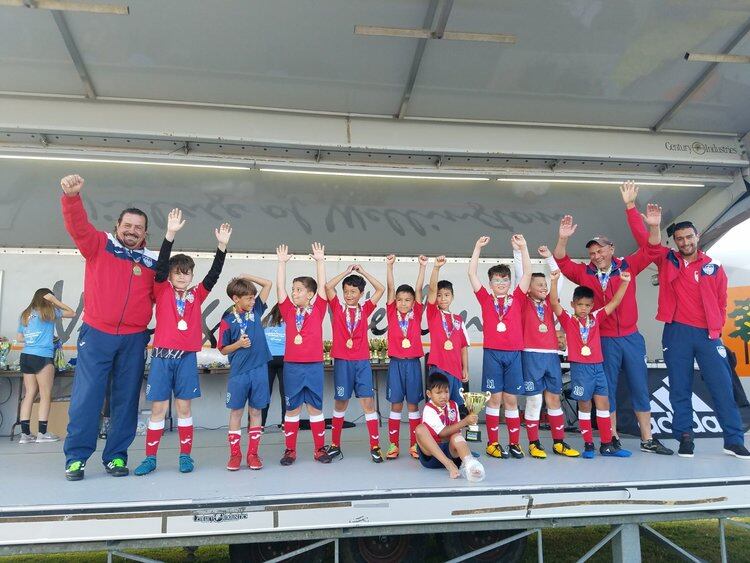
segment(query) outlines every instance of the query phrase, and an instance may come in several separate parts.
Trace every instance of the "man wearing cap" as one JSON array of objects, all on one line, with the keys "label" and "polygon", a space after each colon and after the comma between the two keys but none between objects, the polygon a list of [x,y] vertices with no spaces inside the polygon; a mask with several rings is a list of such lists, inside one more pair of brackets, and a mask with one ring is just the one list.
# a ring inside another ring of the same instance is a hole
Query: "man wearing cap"
[{"label": "man wearing cap", "polygon": [[[587,264],[572,262],[566,251],[568,239],[575,233],[577,226],[569,214],[561,219],[558,241],[554,251],[554,256],[562,273],[574,283],[591,288],[594,292],[594,309],[601,308],[612,299],[620,285],[620,273],[630,271],[632,280],[618,309],[603,321],[600,330],[605,373],[607,378],[613,432],[613,446],[620,448],[620,440],[616,433],[616,398],[619,376],[622,371],[627,380],[631,401],[640,429],[642,451],[670,456],[674,452],[652,437],[647,361],[645,340],[637,328],[638,312],[636,296],[636,276],[653,261],[647,249],[642,248],[625,257],[614,257],[614,243],[605,236],[599,235],[588,240],[586,247],[591,261]],[[643,223],[635,206],[626,210],[627,215],[633,215]],[[632,183],[625,183],[621,189],[624,199]]]}]

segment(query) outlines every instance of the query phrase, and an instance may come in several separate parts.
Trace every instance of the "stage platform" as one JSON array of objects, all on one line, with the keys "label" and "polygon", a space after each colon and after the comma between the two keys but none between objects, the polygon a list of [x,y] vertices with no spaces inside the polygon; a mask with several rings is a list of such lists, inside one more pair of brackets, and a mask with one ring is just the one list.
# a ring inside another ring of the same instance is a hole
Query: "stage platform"
[{"label": "stage platform", "polygon": [[[227,472],[226,431],[196,431],[194,452],[196,472],[184,475],[177,472],[177,432],[167,433],[162,441],[157,472],[144,477],[113,478],[104,472],[98,452],[89,461],[83,482],[66,482],[61,443],[21,445],[0,440],[3,473],[0,515],[0,554],[36,551],[160,545],[189,545],[353,536],[380,533],[414,533],[446,530],[519,529],[599,523],[619,523],[750,514],[750,463],[723,454],[721,439],[696,440],[696,457],[691,459],[641,453],[634,438],[623,441],[634,452],[630,459],[569,459],[551,455],[548,459],[499,460],[481,456],[488,478],[479,484],[449,479],[444,470],[426,470],[407,455],[408,442],[402,440],[402,457],[378,465],[371,462],[362,426],[344,431],[344,459],[325,466],[313,460],[309,432],[302,432],[297,462],[289,468],[278,465],[283,451],[283,435],[279,430],[265,434],[260,450],[266,466],[260,471]],[[137,436],[129,464],[132,470],[143,457],[143,438]],[[568,440],[575,447],[582,446],[578,434]],[[408,437],[408,427],[404,424],[401,437]],[[548,434],[542,440],[549,446]]]}]

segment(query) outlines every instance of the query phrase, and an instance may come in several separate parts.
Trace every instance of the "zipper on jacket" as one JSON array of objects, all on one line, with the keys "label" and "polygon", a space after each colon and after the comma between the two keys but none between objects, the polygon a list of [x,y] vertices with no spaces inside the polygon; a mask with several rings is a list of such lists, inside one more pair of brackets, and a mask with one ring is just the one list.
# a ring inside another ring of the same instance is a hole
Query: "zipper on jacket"
[{"label": "zipper on jacket", "polygon": [[123,306],[122,312],[116,328],[116,335],[119,335],[120,326],[121,326],[127,307],[131,290],[133,277],[134,275],[132,268],[131,267],[128,289],[125,302]]}]

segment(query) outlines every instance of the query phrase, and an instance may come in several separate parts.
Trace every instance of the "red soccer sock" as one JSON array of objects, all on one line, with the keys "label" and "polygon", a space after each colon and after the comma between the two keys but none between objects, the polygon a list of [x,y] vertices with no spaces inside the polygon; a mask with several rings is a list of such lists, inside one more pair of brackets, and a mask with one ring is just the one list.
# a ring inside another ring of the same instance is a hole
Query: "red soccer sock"
[{"label": "red soccer sock", "polygon": [[419,412],[409,412],[409,418],[410,440],[410,447],[416,445],[416,441],[415,430],[418,425],[422,422],[421,416]]},{"label": "red soccer sock", "polygon": [[156,457],[159,445],[163,432],[165,423],[164,420],[158,421],[153,421],[149,420],[146,433],[146,443],[145,450],[146,456],[151,456]]},{"label": "red soccer sock", "polygon": [[248,455],[257,455],[258,453],[261,438],[262,434],[262,426],[248,426],[248,435],[249,439],[248,444]]},{"label": "red soccer sock", "polygon": [[232,457],[241,456],[241,435],[240,431],[231,431],[231,429],[228,433],[228,442],[230,450],[230,456]]},{"label": "red soccer sock", "polygon": [[400,435],[401,413],[392,411],[389,413],[388,425],[389,443],[399,445]]},{"label": "red soccer sock", "polygon": [[180,442],[180,454],[190,455],[192,449],[194,430],[193,421],[192,417],[182,419],[178,419],[178,430]]},{"label": "red soccer sock", "polygon": [[597,424],[600,436],[600,440],[602,444],[608,444],[612,442],[612,430],[610,414],[608,411],[604,411],[596,410]]},{"label": "red soccer sock", "polygon": [[284,421],[284,425],[285,443],[286,449],[292,450],[296,450],[297,437],[299,429],[299,415],[291,416],[286,414]]},{"label": "red soccer sock", "polygon": [[375,411],[371,413],[366,413],[365,416],[369,439],[371,449],[375,447],[379,446],[379,438],[378,415]]},{"label": "red soccer sock", "polygon": [[578,416],[579,420],[579,429],[584,443],[592,443],[593,441],[592,431],[591,414],[590,412],[579,412]]},{"label": "red soccer sock", "polygon": [[341,438],[344,422],[345,412],[342,412],[334,410],[332,417],[331,442],[333,445],[340,446],[341,444]]},{"label": "red soccer sock", "polygon": [[325,421],[323,413],[316,415],[312,415],[309,417],[311,430],[313,437],[314,449],[316,451],[325,446]]},{"label": "red soccer sock", "polygon": [[520,419],[518,410],[509,410],[505,409],[505,419],[508,431],[509,440],[509,444],[518,444],[520,439]]},{"label": "red soccer sock", "polygon": [[526,426],[527,434],[529,442],[535,442],[539,440],[539,420],[533,420],[526,417]]},{"label": "red soccer sock", "polygon": [[499,442],[499,409],[495,408],[487,407],[485,416],[487,437],[488,444],[496,443]]},{"label": "red soccer sock", "polygon": [[549,409],[547,413],[553,440],[558,441],[564,440],[565,436],[565,422],[562,409]]}]

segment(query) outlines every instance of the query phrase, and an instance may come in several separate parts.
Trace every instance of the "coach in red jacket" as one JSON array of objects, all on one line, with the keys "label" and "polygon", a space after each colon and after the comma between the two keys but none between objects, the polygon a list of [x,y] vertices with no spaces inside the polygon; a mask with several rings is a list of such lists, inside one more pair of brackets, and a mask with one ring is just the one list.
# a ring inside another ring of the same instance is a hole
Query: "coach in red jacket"
[{"label": "coach in red jacket", "polygon": [[149,338],[147,326],[151,320],[154,300],[153,287],[157,255],[144,247],[149,221],[144,211],[133,208],[124,210],[118,219],[114,234],[97,231],[89,221],[79,193],[85,182],[79,175],[72,175],[61,179],[64,194],[61,199],[65,227],[86,262],[84,284],[84,320],[78,337],[76,369],[69,411],[69,420],[64,448],[66,459],[66,478],[73,481],[83,479],[86,461],[96,449],[99,417],[105,394],[108,376],[112,372],[112,382],[110,404],[111,424],[102,458],[107,472],[114,476],[127,476],[127,450],[135,436],[140,389],[145,367],[145,351]]}]

